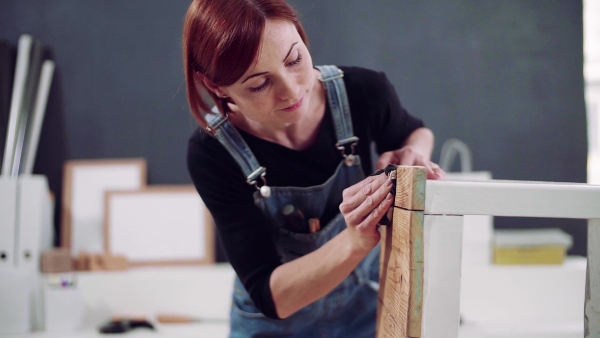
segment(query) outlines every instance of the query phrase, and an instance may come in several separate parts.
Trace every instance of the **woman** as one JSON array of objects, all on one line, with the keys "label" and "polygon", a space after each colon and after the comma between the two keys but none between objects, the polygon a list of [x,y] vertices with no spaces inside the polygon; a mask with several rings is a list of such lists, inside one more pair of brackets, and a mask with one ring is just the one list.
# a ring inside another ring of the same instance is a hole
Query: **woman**
[{"label": "woman", "polygon": [[[377,296],[379,241],[378,222],[392,204],[389,192],[393,182],[383,174],[365,177],[372,172],[369,145],[374,141],[380,154],[377,166],[382,167],[389,163],[425,166],[429,178],[439,178],[445,174],[429,160],[433,144],[433,135],[420,120],[411,116],[402,108],[393,88],[383,73],[352,67],[313,67],[305,33],[293,9],[282,0],[195,0],[188,9],[184,25],[183,50],[189,105],[201,128],[191,136],[188,146],[188,167],[197,190],[214,217],[226,254],[238,277],[235,282],[231,318],[231,336],[370,337],[374,336]],[[213,111],[205,98],[208,94],[215,106]]]}]

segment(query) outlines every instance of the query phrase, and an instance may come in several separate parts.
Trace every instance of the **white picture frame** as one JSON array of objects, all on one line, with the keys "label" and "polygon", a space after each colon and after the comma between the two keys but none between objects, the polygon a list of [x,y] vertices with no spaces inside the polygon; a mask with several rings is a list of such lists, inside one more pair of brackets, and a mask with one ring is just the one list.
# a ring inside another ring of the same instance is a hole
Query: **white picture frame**
[{"label": "white picture frame", "polygon": [[211,264],[215,262],[215,246],[214,223],[210,214],[193,185],[178,185],[172,186],[154,185],[135,191],[110,191],[106,193],[105,214],[105,252],[125,256],[131,266],[162,265],[194,265]]},{"label": "white picture frame", "polygon": [[142,188],[146,185],[147,173],[147,165],[145,160],[140,158],[133,159],[87,160],[69,160],[64,164],[63,191],[61,210],[61,247],[70,247],[72,256],[76,256],[81,252],[98,253],[104,251],[104,228],[105,192],[109,190],[137,190]]}]

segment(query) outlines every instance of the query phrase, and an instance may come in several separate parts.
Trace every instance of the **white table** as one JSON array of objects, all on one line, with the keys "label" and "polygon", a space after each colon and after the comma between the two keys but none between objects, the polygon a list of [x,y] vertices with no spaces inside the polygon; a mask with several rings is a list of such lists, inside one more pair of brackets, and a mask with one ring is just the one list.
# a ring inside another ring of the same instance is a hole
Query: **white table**
[{"label": "white table", "polygon": [[[108,337],[97,332],[97,328],[113,315],[122,314],[141,315],[151,318],[158,313],[176,313],[217,320],[211,322],[187,324],[155,324],[156,330],[136,329],[127,333],[126,337],[173,338],[201,337],[224,338],[228,336],[228,320],[234,272],[228,264],[219,264],[214,266],[137,268],[121,272],[87,272],[76,275],[84,306],[83,323],[78,331],[36,332],[22,334],[0,335],[0,338],[86,338]],[[463,267],[463,286],[461,302],[465,320],[459,331],[459,338],[579,338],[583,336],[583,309],[580,305],[583,298],[585,274],[585,257],[569,257],[564,265],[558,266],[498,266],[466,263]]]}]

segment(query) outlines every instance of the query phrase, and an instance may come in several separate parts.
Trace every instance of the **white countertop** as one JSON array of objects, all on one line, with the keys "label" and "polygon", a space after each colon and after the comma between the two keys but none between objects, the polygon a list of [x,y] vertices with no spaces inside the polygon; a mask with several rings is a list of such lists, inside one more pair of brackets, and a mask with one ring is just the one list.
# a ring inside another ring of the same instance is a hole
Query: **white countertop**
[{"label": "white countertop", "polygon": [[[214,266],[137,268],[120,272],[90,272],[77,274],[77,289],[83,304],[82,322],[79,330],[0,335],[0,338],[80,338],[107,337],[96,330],[113,315],[137,315],[151,318],[159,313],[181,314],[214,320],[203,323],[181,324],[155,324],[156,331],[140,328],[126,333],[126,337],[171,337],[176,338],[199,337],[224,338],[228,336],[228,320],[234,272],[228,264],[219,264]],[[579,338],[583,336],[583,303],[586,260],[582,257],[569,257],[562,266],[501,266],[474,264],[464,264],[461,297],[461,311],[464,321],[460,328],[459,338]]]}]

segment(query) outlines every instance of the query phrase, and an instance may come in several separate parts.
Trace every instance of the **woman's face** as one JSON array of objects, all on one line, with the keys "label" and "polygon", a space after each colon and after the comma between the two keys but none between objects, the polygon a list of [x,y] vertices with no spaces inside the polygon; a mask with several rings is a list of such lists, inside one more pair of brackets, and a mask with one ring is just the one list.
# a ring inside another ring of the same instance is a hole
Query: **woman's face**
[{"label": "woman's face", "polygon": [[280,128],[299,121],[308,114],[316,76],[308,50],[297,31],[293,23],[286,21],[277,21],[267,20],[256,61],[237,82],[229,86],[219,88],[224,94],[230,97],[235,104],[229,104],[232,111],[237,114],[242,114],[244,118],[267,128]]}]

